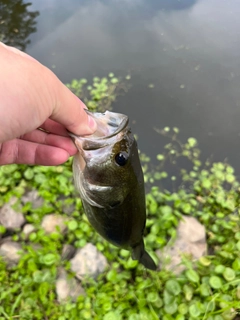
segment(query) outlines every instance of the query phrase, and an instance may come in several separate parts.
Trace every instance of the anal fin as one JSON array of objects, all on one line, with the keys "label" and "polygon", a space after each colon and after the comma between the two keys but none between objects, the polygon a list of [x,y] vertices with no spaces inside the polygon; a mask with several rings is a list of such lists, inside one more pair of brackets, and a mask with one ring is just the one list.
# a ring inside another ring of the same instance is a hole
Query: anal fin
[{"label": "anal fin", "polygon": [[155,263],[151,257],[147,252],[144,247],[144,244],[143,239],[138,245],[132,248],[132,258],[133,260],[137,260],[148,269],[156,271],[157,267]]}]

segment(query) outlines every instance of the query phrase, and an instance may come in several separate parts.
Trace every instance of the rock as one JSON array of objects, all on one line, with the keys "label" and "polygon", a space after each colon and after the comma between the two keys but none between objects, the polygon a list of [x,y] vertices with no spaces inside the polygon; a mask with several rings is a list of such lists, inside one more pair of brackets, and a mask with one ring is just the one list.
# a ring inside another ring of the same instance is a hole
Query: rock
[{"label": "rock", "polygon": [[66,196],[60,195],[57,201],[62,201],[61,209],[63,213],[68,214],[66,215],[71,215],[74,210],[75,210],[75,204],[69,204],[63,201],[66,200],[70,197]]},{"label": "rock", "polygon": [[64,244],[61,256],[62,260],[70,260],[74,255],[76,251],[75,247],[69,244]]},{"label": "rock", "polygon": [[84,276],[90,276],[96,278],[100,273],[104,271],[104,270],[107,265],[107,261],[105,257],[97,250],[95,246],[90,243],[88,243],[82,248],[77,250],[77,252],[74,257],[70,260],[71,266],[71,270],[76,273],[76,277],[81,280]]},{"label": "rock", "polygon": [[22,196],[22,200],[21,198],[23,204],[27,204],[25,203],[30,202],[32,203],[32,208],[34,209],[38,208],[42,206],[44,202],[44,199],[37,194],[39,193],[35,190],[33,190],[26,193],[26,194]]},{"label": "rock", "polygon": [[177,230],[178,234],[178,238],[186,240],[191,243],[203,243],[206,241],[206,237],[205,228],[202,224],[200,224],[196,218],[187,216],[181,221],[180,222]]},{"label": "rock", "polygon": [[2,237],[4,238],[0,239],[0,246],[4,243],[8,242],[12,242],[12,237],[10,236],[5,236],[7,237]]},{"label": "rock", "polygon": [[2,224],[6,229],[11,230],[17,229],[21,227],[25,222],[25,220],[24,216],[19,210],[17,211],[11,207],[16,203],[17,199],[14,197],[12,198],[11,198],[9,202],[3,205],[1,209],[0,207],[0,224]]},{"label": "rock", "polygon": [[58,227],[61,233],[64,233],[67,229],[67,224],[66,226],[67,218],[64,217],[57,214],[50,214],[45,216],[44,217],[41,224],[41,225],[45,231],[45,232],[49,234],[57,231]]},{"label": "rock", "polygon": [[35,231],[35,227],[31,224],[26,224],[23,228],[23,232],[27,238],[28,237],[29,237],[30,234],[34,231]]},{"label": "rock", "polygon": [[11,267],[15,265],[19,262],[21,253],[22,247],[21,246],[19,243],[11,241],[9,241],[1,244],[0,249],[0,254],[4,259],[8,266]]},{"label": "rock", "polygon": [[177,275],[181,273],[185,268],[185,266],[181,264],[182,259],[181,257],[183,254],[190,255],[193,260],[198,259],[207,253],[207,248],[205,227],[198,222],[195,218],[191,217],[185,216],[178,226],[177,231],[177,237],[173,245],[169,243],[162,251],[158,250],[157,253],[160,259],[160,268],[164,266],[167,269],[172,271]]},{"label": "rock", "polygon": [[68,276],[66,272],[62,267],[59,272],[59,275],[56,281],[56,288],[57,298],[59,302],[62,302],[67,300],[70,298],[73,302],[74,300],[75,302],[79,295],[83,295],[86,293],[85,292],[78,280],[74,278]]}]

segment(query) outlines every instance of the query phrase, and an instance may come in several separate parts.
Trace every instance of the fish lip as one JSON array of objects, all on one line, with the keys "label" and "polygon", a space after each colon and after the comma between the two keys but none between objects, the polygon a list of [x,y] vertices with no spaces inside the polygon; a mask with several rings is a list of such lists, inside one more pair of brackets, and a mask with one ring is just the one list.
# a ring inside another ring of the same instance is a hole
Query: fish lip
[{"label": "fish lip", "polygon": [[[97,141],[106,140],[115,136],[128,127],[129,119],[126,115],[118,113],[118,115],[124,116],[122,120],[115,131],[109,135],[97,137],[92,137],[92,133],[91,135],[84,135],[79,138],[89,140],[93,139]],[[69,131],[68,132],[68,133],[71,138],[77,139],[80,137]],[[94,113],[86,109],[84,109],[86,113],[94,118]],[[103,115],[107,112],[101,114],[103,114]]]},{"label": "fish lip", "polygon": [[[121,121],[116,130],[112,134],[101,137],[96,137],[93,139],[100,140],[104,140],[112,137],[116,135],[126,128],[129,122],[129,118],[125,115],[123,114],[117,113],[118,115],[123,117],[122,121]],[[85,110],[86,113],[94,118],[94,113],[86,109]],[[105,115],[106,112],[110,112],[108,111],[105,112],[101,114]]]}]

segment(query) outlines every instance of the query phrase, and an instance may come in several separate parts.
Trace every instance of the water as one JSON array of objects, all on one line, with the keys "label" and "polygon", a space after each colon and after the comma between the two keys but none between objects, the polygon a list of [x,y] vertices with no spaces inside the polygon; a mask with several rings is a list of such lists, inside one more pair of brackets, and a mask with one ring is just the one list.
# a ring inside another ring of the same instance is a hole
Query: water
[{"label": "water", "polygon": [[[214,159],[222,161],[227,157],[239,174],[240,115],[240,3],[236,0],[120,0],[85,0],[81,1],[73,0],[66,1],[52,0],[34,0],[28,11],[39,11],[39,16],[35,17],[37,32],[30,34],[31,43],[26,46],[26,51],[54,71],[63,82],[68,82],[72,79],[85,77],[91,79],[94,75],[104,76],[111,72],[120,75],[132,74],[132,87],[126,95],[120,97],[114,106],[114,110],[128,114],[133,122],[133,130],[139,135],[139,148],[154,158],[157,153],[161,153],[165,140],[154,131],[153,127],[175,126],[180,128],[182,139],[192,136],[197,138],[204,158],[214,154]],[[149,88],[149,84],[153,84],[155,88]]]}]

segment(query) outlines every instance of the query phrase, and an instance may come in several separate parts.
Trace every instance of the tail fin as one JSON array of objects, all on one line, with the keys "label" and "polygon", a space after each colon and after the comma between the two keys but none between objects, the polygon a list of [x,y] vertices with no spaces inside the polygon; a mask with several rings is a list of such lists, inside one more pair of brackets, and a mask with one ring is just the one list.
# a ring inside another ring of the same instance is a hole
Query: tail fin
[{"label": "tail fin", "polygon": [[135,260],[139,260],[140,263],[144,265],[147,269],[154,270],[154,272],[157,268],[156,264],[155,263],[149,254],[145,251],[143,239],[140,244],[139,244],[135,247],[132,248],[132,259]]}]

